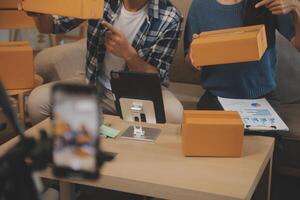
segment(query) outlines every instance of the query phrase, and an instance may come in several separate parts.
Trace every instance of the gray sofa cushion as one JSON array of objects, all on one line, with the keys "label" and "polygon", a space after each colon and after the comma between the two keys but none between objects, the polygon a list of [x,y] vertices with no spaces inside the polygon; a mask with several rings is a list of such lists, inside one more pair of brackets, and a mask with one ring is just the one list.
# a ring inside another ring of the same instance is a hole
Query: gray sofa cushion
[{"label": "gray sofa cushion", "polygon": [[279,34],[277,34],[277,38],[278,60],[277,74],[278,86],[278,92],[280,99],[282,103],[291,103],[300,102],[300,53],[296,50],[292,44]]}]

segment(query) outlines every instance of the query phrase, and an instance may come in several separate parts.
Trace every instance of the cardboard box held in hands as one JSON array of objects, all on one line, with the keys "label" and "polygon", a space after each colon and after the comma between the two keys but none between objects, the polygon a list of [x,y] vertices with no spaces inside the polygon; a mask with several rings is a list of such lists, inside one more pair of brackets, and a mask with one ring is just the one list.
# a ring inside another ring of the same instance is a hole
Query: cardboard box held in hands
[{"label": "cardboard box held in hands", "polygon": [[16,10],[0,10],[0,29],[14,29],[31,28],[35,27],[35,24],[33,18],[27,15],[25,12]]},{"label": "cardboard box held in hands", "polygon": [[181,132],[182,138],[182,144],[183,152],[185,156],[192,156],[215,157],[241,157],[242,153],[243,142],[244,136],[244,126],[242,120],[237,112],[213,111],[184,111],[184,119]]},{"label": "cardboard box held in hands", "polygon": [[104,0],[24,0],[22,4],[24,10],[26,11],[40,13],[55,15],[70,17],[72,17],[82,19],[99,19],[103,17],[104,4]]},{"label": "cardboard box held in hands", "polygon": [[265,52],[267,48],[267,42],[265,26],[263,25],[258,25],[256,26],[242,27],[238,28],[218,30],[214,31],[202,32],[197,39],[196,37],[192,42],[191,47],[191,56],[193,61],[193,65],[199,68],[206,66],[222,64],[236,63],[253,61],[257,61],[261,59]]},{"label": "cardboard box held in hands", "polygon": [[0,42],[0,71],[1,79],[6,88],[10,90],[23,89],[30,89],[34,87],[34,79],[33,56],[33,51],[29,43],[30,42]]}]

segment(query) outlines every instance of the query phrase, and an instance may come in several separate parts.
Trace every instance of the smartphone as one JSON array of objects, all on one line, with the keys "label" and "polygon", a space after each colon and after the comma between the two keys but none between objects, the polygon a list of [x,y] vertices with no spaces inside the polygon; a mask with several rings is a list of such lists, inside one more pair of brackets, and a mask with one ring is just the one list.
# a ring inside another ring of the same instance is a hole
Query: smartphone
[{"label": "smartphone", "polygon": [[89,179],[95,179],[99,176],[97,164],[97,156],[99,145],[99,128],[102,121],[101,116],[102,116],[95,87],[85,85],[69,84],[56,84],[52,89],[51,101],[52,105],[51,117],[52,131],[54,136],[53,147],[53,160],[54,164],[53,171],[56,176],[63,177],[71,177]]}]

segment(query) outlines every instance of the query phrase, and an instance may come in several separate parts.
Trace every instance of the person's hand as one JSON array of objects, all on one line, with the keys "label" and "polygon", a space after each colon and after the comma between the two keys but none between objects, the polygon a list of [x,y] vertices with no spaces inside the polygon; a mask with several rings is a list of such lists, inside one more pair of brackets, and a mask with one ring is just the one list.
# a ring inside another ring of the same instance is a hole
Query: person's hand
[{"label": "person's hand", "polygon": [[137,53],[136,51],[128,41],[124,34],[119,30],[112,26],[112,25],[105,21],[103,21],[102,24],[107,30],[105,37],[105,46],[107,50],[116,56],[123,58],[126,61],[130,60],[133,57],[137,55]]},{"label": "person's hand", "polygon": [[257,8],[261,8],[260,7],[264,6],[271,11],[273,15],[283,15],[295,10],[299,8],[300,6],[300,1],[298,0],[262,0],[254,6]]},{"label": "person's hand", "polygon": [[[199,66],[195,66],[194,61],[192,55],[192,51],[191,44],[189,50],[187,57],[186,58],[186,62],[187,62],[194,66],[194,67],[198,69],[199,68],[201,68]],[[199,34],[193,34],[193,40],[199,37],[201,35]]]}]

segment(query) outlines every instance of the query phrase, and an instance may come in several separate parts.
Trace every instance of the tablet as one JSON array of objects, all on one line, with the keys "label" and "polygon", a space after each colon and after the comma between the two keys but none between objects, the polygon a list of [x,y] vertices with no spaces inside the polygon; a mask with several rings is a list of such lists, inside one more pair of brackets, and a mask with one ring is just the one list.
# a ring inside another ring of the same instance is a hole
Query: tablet
[{"label": "tablet", "polygon": [[[122,119],[126,120],[130,119],[129,117],[124,115],[129,115],[129,111],[130,107],[126,106],[121,106],[121,102],[124,105],[129,105],[130,102],[137,104],[143,104],[144,109],[144,113],[141,114],[141,118],[143,122],[153,123],[153,118],[149,112],[154,111],[155,121],[157,123],[166,123],[166,120],[164,106],[162,95],[161,85],[160,78],[158,74],[146,73],[141,73],[125,71],[118,72],[112,71],[111,74],[111,81],[112,91],[115,96],[115,100],[116,108],[118,113]],[[133,119],[128,121],[133,121]]]}]

